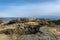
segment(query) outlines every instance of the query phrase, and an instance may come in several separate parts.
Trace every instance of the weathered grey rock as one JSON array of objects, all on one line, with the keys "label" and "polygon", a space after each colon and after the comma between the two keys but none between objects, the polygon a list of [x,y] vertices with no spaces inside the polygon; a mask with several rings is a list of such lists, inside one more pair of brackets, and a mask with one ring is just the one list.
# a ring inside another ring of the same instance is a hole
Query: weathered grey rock
[{"label": "weathered grey rock", "polygon": [[20,40],[38,40],[40,38],[35,37],[32,35],[22,35],[22,36],[17,39]]},{"label": "weathered grey rock", "polygon": [[[13,25],[4,26],[3,28],[0,28],[0,32],[3,32],[1,34],[4,33],[5,35],[7,35],[7,32],[9,36],[11,36],[14,40],[60,40],[60,36],[54,35],[53,33],[47,31],[48,29],[51,29],[51,28],[46,27],[46,26],[42,27],[40,25],[35,25],[35,26],[34,25],[32,26],[32,25],[28,25],[26,26],[24,24],[21,25],[21,23],[19,25],[13,24]],[[13,25],[15,25],[13,26]],[[16,34],[14,35],[14,34]],[[19,35],[17,36],[17,35]],[[3,29],[3,30],[2,30]],[[16,36],[16,37],[15,37]],[[14,39],[15,38],[15,39]]]},{"label": "weathered grey rock", "polygon": [[38,32],[39,33],[33,34],[29,34],[31,35],[27,34],[29,35],[23,35],[18,38],[18,40],[60,40],[60,37],[59,37],[55,35],[50,32],[48,32],[42,29],[48,29],[48,27],[42,27],[44,28],[40,28],[40,31],[44,32],[42,34]]},{"label": "weathered grey rock", "polygon": [[52,34],[47,34],[45,35],[41,34],[40,36],[36,35],[22,35],[22,36],[17,39],[19,40],[59,40],[57,37]]}]

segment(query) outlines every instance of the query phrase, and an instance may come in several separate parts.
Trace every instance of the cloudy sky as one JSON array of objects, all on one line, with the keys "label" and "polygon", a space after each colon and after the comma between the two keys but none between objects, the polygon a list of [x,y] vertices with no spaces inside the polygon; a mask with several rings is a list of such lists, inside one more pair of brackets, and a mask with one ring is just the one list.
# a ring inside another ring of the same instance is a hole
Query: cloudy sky
[{"label": "cloudy sky", "polygon": [[53,16],[51,17],[55,16],[58,16],[59,18],[60,14],[60,0],[0,0],[0,17],[34,17],[47,16]]}]

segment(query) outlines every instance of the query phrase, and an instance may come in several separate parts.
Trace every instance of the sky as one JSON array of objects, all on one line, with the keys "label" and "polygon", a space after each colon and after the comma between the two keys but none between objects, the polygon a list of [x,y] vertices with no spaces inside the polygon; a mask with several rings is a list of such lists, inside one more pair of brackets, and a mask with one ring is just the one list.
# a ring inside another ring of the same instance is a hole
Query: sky
[{"label": "sky", "polygon": [[57,17],[55,16],[60,17],[60,0],[0,0],[0,17],[38,17],[45,16],[43,17],[47,16],[45,17],[49,16],[54,17]]}]

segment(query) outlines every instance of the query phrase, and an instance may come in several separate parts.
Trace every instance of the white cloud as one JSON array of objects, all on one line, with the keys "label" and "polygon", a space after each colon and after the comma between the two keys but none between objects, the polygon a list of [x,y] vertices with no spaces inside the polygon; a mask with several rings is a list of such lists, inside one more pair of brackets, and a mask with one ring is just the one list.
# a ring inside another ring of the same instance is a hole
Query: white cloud
[{"label": "white cloud", "polygon": [[37,16],[35,17],[40,16],[48,16],[46,15],[53,16],[60,16],[60,5],[59,1],[55,1],[57,2],[50,3],[46,2],[48,3],[44,3],[40,4],[42,3],[36,4],[29,4],[21,6],[7,6],[7,9],[3,11],[5,12],[1,12],[4,13],[0,15],[2,16],[9,17],[33,17]]}]

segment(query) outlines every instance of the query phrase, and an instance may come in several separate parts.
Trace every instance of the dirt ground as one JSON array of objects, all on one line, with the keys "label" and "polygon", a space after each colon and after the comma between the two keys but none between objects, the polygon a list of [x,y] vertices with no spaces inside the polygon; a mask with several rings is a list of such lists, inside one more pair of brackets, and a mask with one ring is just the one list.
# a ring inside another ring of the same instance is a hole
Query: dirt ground
[{"label": "dirt ground", "polygon": [[9,36],[4,34],[0,34],[0,40],[10,40],[10,37]]}]

